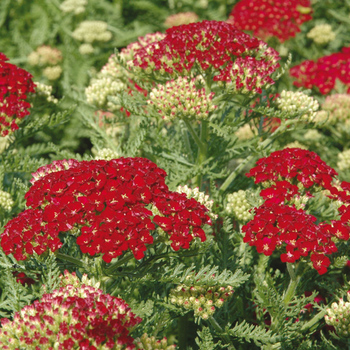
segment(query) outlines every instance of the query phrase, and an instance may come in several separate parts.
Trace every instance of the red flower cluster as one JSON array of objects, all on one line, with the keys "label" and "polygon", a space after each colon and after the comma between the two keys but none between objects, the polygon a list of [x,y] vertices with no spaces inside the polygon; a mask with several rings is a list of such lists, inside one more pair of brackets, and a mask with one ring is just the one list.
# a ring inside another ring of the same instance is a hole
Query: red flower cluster
[{"label": "red flower cluster", "polygon": [[348,87],[347,92],[350,93],[350,47],[344,47],[341,52],[335,53],[319,58],[316,62],[308,59],[299,65],[295,66],[290,69],[290,75],[296,78],[294,85],[298,87],[303,87],[309,89],[316,87],[318,88],[321,94],[328,94],[335,87],[336,79],[338,79]]},{"label": "red flower cluster", "polygon": [[34,92],[35,85],[32,80],[32,75],[26,71],[12,64],[8,63],[8,59],[4,54],[0,53],[0,130],[1,136],[5,136],[19,128],[18,125],[19,121],[29,114],[28,108],[30,107],[30,103],[25,101],[28,92]]},{"label": "red flower cluster", "polygon": [[129,334],[134,327],[141,322],[141,318],[135,316],[128,305],[121,299],[105,294],[99,289],[89,286],[74,287],[73,285],[67,285],[49,294],[45,294],[40,301],[36,300],[32,305],[25,306],[21,311],[15,313],[13,321],[5,318],[1,319],[0,340],[1,349],[48,349],[71,350],[75,349],[90,350],[96,350],[102,347],[106,349],[117,349],[131,350],[135,348],[134,340]]},{"label": "red flower cluster", "polygon": [[261,88],[275,83],[270,76],[277,69],[279,57],[277,52],[261,41],[238,30],[232,25],[224,22],[210,21],[204,21],[170,28],[166,31],[166,35],[164,39],[135,50],[134,55],[133,65],[149,72],[158,71],[162,74],[168,73],[172,76],[187,76],[192,69],[198,73],[213,77],[213,80],[229,84],[236,90],[261,92]]},{"label": "red flower cluster", "polygon": [[[156,228],[155,223],[169,234],[173,249],[187,248],[194,237],[199,237],[203,242],[206,238],[202,225],[211,223],[206,207],[193,199],[187,199],[186,195],[169,191],[165,183],[166,173],[149,160],[141,158],[121,158],[108,161],[100,160],[79,162],[67,169],[49,173],[35,182],[26,195],[28,209],[12,220],[5,226],[5,230],[1,237],[1,246],[6,254],[12,253],[17,260],[24,260],[34,252],[41,255],[49,248],[52,252],[63,246],[58,237],[59,233],[79,229],[81,233],[76,242],[83,253],[96,254],[103,254],[103,258],[107,263],[130,248],[137,260],[143,258],[146,245],[153,243],[152,231]],[[153,206],[161,213],[154,216],[151,210]]]},{"label": "red flower cluster", "polygon": [[230,14],[227,22],[235,25],[238,29],[252,31],[254,35],[264,40],[270,37],[277,37],[282,42],[296,35],[300,30],[301,24],[312,19],[310,5],[310,0],[240,0],[233,8]]},{"label": "red flower cluster", "polygon": [[[270,156],[258,160],[257,166],[251,169],[247,176],[255,178],[255,183],[264,182],[267,187],[260,192],[260,196],[264,198],[265,202],[259,208],[255,208],[255,217],[241,229],[245,234],[244,241],[251,246],[255,246],[258,252],[269,256],[277,249],[283,250],[280,256],[282,262],[294,262],[302,257],[310,256],[314,268],[321,274],[326,273],[331,260],[325,255],[337,252],[337,248],[334,242],[334,238],[341,240],[348,240],[350,233],[350,197],[347,191],[350,187],[349,183],[343,182],[340,188],[333,185],[332,181],[337,173],[314,153],[309,151],[296,148],[292,148],[274,152]],[[319,191],[323,189],[327,191],[329,198],[340,200],[345,204],[339,208],[340,220],[333,220],[329,223],[324,222],[316,223],[317,218],[308,214],[302,209],[296,209],[295,204],[291,206],[286,204],[294,201],[304,195],[312,198],[312,190]]]}]

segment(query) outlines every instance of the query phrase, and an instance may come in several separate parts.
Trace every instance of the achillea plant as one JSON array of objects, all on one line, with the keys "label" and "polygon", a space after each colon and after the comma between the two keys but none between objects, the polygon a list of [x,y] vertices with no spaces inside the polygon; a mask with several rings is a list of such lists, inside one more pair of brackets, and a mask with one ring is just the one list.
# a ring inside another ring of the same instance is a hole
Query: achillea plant
[{"label": "achillea plant", "polygon": [[332,26],[328,24],[319,24],[314,27],[308,32],[307,37],[311,39],[317,44],[323,45],[333,41],[336,37],[336,35],[332,30]]},{"label": "achillea plant", "polygon": [[216,82],[220,85],[228,88],[237,93],[261,93],[263,89],[275,83],[270,76],[277,69],[279,57],[277,52],[261,41],[238,30],[233,26],[224,22],[210,21],[205,21],[176,27],[168,29],[164,39],[134,51],[134,58],[132,63],[133,71],[137,74],[143,73],[150,76],[156,75],[160,80],[168,77],[175,78],[179,76],[194,76],[203,75],[209,84]]},{"label": "achillea plant", "polygon": [[[59,162],[40,170],[34,175],[35,181],[26,195],[28,209],[9,221],[1,238],[1,246],[6,254],[12,253],[17,260],[25,260],[35,252],[40,255],[48,250],[55,251],[63,245],[58,236],[62,232],[72,231],[75,236],[77,229],[80,234],[76,241],[83,253],[91,255],[102,254],[103,260],[108,263],[128,249],[132,251],[136,259],[142,259],[147,248],[146,244],[154,243],[153,231],[157,225],[168,234],[173,249],[177,251],[181,248],[188,249],[192,240],[197,236],[204,242],[207,236],[201,226],[212,223],[207,213],[208,209],[193,198],[187,199],[185,194],[169,191],[164,181],[166,173],[149,160],[141,158],[120,158],[109,161],[99,160],[77,162],[72,160]],[[154,216],[148,208],[152,203],[158,210],[160,214]]]},{"label": "achillea plant", "polygon": [[0,53],[0,130],[1,136],[5,136],[17,130],[22,119],[29,114],[30,103],[26,101],[27,94],[35,91],[35,85],[32,80],[32,75],[26,71],[12,64],[8,63],[8,59],[4,54]]},{"label": "achillea plant", "polygon": [[[257,164],[247,175],[255,178],[255,183],[262,183],[265,188],[259,193],[265,202],[259,207],[255,209],[254,218],[241,229],[245,233],[244,242],[256,247],[258,252],[270,256],[276,249],[282,252],[280,256],[282,262],[292,263],[309,255],[314,267],[320,275],[326,273],[331,261],[327,256],[338,251],[333,238],[348,241],[350,232],[350,227],[348,223],[349,209],[349,197],[346,191],[347,182],[338,187],[334,182],[337,173],[314,153],[306,150],[289,148],[274,152],[268,157],[260,159]],[[336,207],[338,211],[330,223],[324,222],[316,223],[317,218],[305,211],[305,204],[321,191],[330,199],[339,201]]]},{"label": "achillea plant", "polygon": [[[350,338],[350,301],[345,302],[341,297],[338,303],[332,303],[330,308],[327,308],[327,313],[324,318],[325,318],[325,322],[329,325],[334,327],[337,335],[342,338]],[[347,293],[347,299],[350,300],[350,290]]]},{"label": "achillea plant", "polygon": [[335,88],[335,84],[337,79],[345,85],[350,92],[350,79],[348,74],[350,67],[350,48],[344,47],[340,52],[319,58],[316,62],[311,60],[306,60],[299,65],[295,66],[290,69],[290,75],[296,79],[294,85],[298,87],[303,87],[308,89],[317,88],[320,93],[324,95],[328,94],[331,90]]},{"label": "achillea plant", "polygon": [[4,318],[1,320],[0,339],[1,348],[5,350],[24,348],[29,350],[44,349],[56,349],[60,350],[75,349],[131,349],[135,349],[134,340],[129,334],[134,327],[141,322],[140,318],[135,316],[127,304],[121,299],[105,294],[99,289],[83,284],[75,286],[68,284],[48,294],[44,294],[40,301],[35,301],[18,312],[16,312],[12,321]]},{"label": "achillea plant", "polygon": [[233,8],[229,16],[228,22],[234,25],[241,30],[253,31],[253,35],[265,40],[271,37],[277,37],[281,43],[285,41],[299,33],[301,24],[312,19],[311,12],[312,14],[311,4],[310,0],[240,0]]}]

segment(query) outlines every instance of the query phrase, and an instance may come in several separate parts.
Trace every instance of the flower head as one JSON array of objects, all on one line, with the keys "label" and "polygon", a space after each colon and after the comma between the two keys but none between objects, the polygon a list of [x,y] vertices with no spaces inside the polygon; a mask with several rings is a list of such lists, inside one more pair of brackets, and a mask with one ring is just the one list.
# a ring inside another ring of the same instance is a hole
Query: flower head
[{"label": "flower head", "polygon": [[60,5],[61,12],[62,11],[66,13],[74,13],[74,15],[77,15],[85,12],[85,8],[87,4],[87,0],[64,0]]},{"label": "flower head", "polygon": [[229,214],[234,215],[235,218],[240,222],[246,222],[252,219],[253,215],[250,211],[252,207],[249,203],[246,198],[246,191],[242,190],[237,191],[231,194],[228,194],[227,199],[226,210]]},{"label": "flower head", "polygon": [[235,91],[246,93],[251,91],[261,93],[262,88],[274,83],[270,75],[277,69],[279,57],[277,52],[261,41],[238,30],[233,26],[224,22],[210,21],[203,21],[170,28],[166,32],[165,38],[134,51],[133,67],[135,72],[143,72],[147,74],[153,74],[166,75],[171,77],[204,75],[210,79],[226,85]]},{"label": "flower head", "polygon": [[163,119],[168,121],[176,119],[188,119],[203,120],[208,119],[210,113],[217,107],[212,102],[212,100],[214,93],[206,94],[205,89],[204,88],[198,89],[195,87],[196,79],[194,78],[190,80],[186,77],[180,77],[175,80],[168,81],[165,85],[158,84],[157,87],[152,89],[148,103],[154,106]]},{"label": "flower head", "polygon": [[33,66],[45,66],[47,65],[54,66],[61,62],[63,58],[62,56],[62,52],[58,49],[47,45],[44,45],[40,46],[28,56],[28,63]]},{"label": "flower head", "polygon": [[289,113],[293,115],[297,114],[301,112],[306,112],[299,118],[304,121],[309,122],[313,121],[316,115],[316,111],[318,110],[319,106],[318,102],[312,97],[308,96],[302,92],[296,92],[283,90],[280,95],[276,100],[278,108]]},{"label": "flower head", "polygon": [[325,100],[321,106],[322,110],[317,113],[316,117],[316,121],[326,121],[328,125],[334,125],[340,123],[342,128],[344,124],[350,123],[350,95],[346,94],[335,94],[327,96]]},{"label": "flower head", "polygon": [[253,31],[254,35],[264,40],[270,37],[277,37],[281,43],[296,35],[300,30],[301,24],[312,19],[311,15],[310,0],[240,0],[233,8],[227,22],[231,23],[241,30]]},{"label": "flower head", "polygon": [[[202,225],[211,223],[206,207],[192,198],[187,200],[187,195],[169,191],[165,183],[166,173],[149,160],[141,158],[121,158],[112,160],[68,161],[47,167],[39,171],[32,186],[25,196],[29,208],[7,223],[1,238],[1,244],[6,254],[12,253],[17,260],[24,260],[35,252],[40,255],[48,250],[55,251],[63,245],[58,237],[60,232],[71,233],[78,236],[76,241],[83,254],[102,254],[105,261],[109,262],[130,248],[137,260],[143,258],[147,244],[153,243],[153,235],[157,225],[167,234],[174,250],[188,249],[192,240],[198,236],[203,242],[206,238]],[[153,212],[147,208],[155,206],[160,214],[153,216]],[[65,167],[67,163],[69,167],[58,171],[57,168]]]},{"label": "flower head", "polygon": [[317,25],[308,32],[307,37],[313,40],[315,43],[320,44],[326,44],[332,41],[336,38],[336,34],[332,31],[332,29],[331,25],[327,24],[320,24],[318,25]]},{"label": "flower head", "polygon": [[28,93],[35,91],[35,85],[32,80],[32,75],[26,71],[12,64],[8,63],[8,59],[4,54],[0,53],[0,132],[1,136],[5,136],[19,128],[18,123],[27,115],[29,115],[29,110],[30,104],[26,100]]},{"label": "flower head", "polygon": [[[339,337],[344,338],[350,338],[350,329],[349,325],[350,321],[350,302],[345,302],[341,297],[338,303],[332,303],[331,308],[327,308],[327,313],[325,316],[325,322],[329,325],[334,326],[336,332]],[[350,300],[350,290],[347,293],[347,299]]]},{"label": "flower head", "polygon": [[335,53],[319,58],[316,62],[311,60],[307,60],[298,65],[291,68],[289,74],[297,80],[294,83],[295,86],[310,89],[314,87],[318,88],[321,94],[328,94],[335,87],[336,79],[338,79],[347,86],[349,92],[350,90],[350,48],[344,47],[341,52]]},{"label": "flower head", "polygon": [[107,30],[108,24],[102,21],[84,21],[79,24],[79,27],[71,34],[75,39],[87,43],[92,43],[95,41],[108,42],[112,37],[112,33]]},{"label": "flower head", "polygon": [[135,348],[133,338],[128,334],[142,320],[132,313],[128,305],[121,299],[105,294],[99,289],[84,284],[79,286],[67,285],[49,294],[44,294],[40,301],[36,301],[31,305],[26,306],[20,311],[15,313],[13,321],[6,319],[1,320],[2,327],[0,331],[0,344],[2,349],[7,350],[18,348],[32,350],[46,348],[62,350],[85,349],[121,349],[130,350]]}]

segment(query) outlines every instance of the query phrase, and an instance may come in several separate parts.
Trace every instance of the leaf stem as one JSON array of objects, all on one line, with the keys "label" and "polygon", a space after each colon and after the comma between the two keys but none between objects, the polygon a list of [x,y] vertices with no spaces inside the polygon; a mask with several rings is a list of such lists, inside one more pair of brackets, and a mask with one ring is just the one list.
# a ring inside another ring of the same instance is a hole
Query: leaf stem
[{"label": "leaf stem", "polygon": [[215,331],[219,333],[219,334],[225,342],[227,344],[229,344],[228,349],[232,350],[236,350],[236,349],[232,343],[230,338],[228,334],[225,334],[222,328],[218,323],[213,316],[209,316],[208,320],[212,326],[215,330]]}]

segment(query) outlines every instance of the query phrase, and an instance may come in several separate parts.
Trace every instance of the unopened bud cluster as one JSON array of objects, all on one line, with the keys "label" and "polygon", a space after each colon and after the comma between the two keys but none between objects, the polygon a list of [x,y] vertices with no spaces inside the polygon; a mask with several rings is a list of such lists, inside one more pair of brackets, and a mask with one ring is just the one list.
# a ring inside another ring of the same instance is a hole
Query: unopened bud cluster
[{"label": "unopened bud cluster", "polygon": [[168,341],[165,337],[161,340],[157,340],[154,336],[149,337],[145,332],[141,337],[141,338],[136,341],[136,349],[145,350],[175,350],[177,346],[173,345],[168,345]]},{"label": "unopened bud cluster", "polygon": [[345,151],[344,151],[338,154],[338,160],[337,165],[340,171],[341,170],[345,170],[350,169],[350,149]]},{"label": "unopened bud cluster", "polygon": [[[333,326],[336,332],[339,337],[350,338],[350,302],[345,302],[341,297],[338,303],[332,303],[331,308],[327,308],[327,313],[325,316],[325,322],[329,325]],[[350,291],[348,291],[347,295],[348,301],[350,297]]]},{"label": "unopened bud cluster", "polygon": [[315,43],[320,44],[326,44],[332,41],[336,38],[336,34],[332,31],[332,29],[331,25],[327,24],[318,24],[320,25],[316,25],[313,29],[311,29],[307,35],[308,38],[312,39]]},{"label": "unopened bud cluster", "polygon": [[11,211],[12,208],[14,204],[14,201],[13,201],[10,193],[0,190],[0,207],[6,211]]},{"label": "unopened bud cluster", "polygon": [[294,141],[294,142],[289,143],[282,148],[284,149],[289,148],[293,148],[308,149],[308,147],[302,144],[298,141]]},{"label": "unopened bud cluster", "polygon": [[190,80],[186,77],[180,77],[175,80],[168,81],[165,85],[159,85],[151,90],[149,104],[153,105],[164,120],[169,121],[176,119],[185,119],[204,120],[208,119],[210,112],[214,111],[217,107],[212,102],[212,100],[214,93],[206,94],[205,88],[197,89],[195,83],[196,79],[194,78]]},{"label": "unopened bud cluster", "polygon": [[173,289],[170,292],[169,299],[171,303],[182,307],[188,310],[194,310],[194,315],[202,318],[207,319],[214,314],[216,307],[218,308],[222,307],[225,301],[232,296],[234,292],[231,286],[224,287],[216,286],[187,286],[182,284]]},{"label": "unopened bud cluster", "polygon": [[209,200],[209,195],[205,195],[205,193],[199,191],[199,189],[197,188],[191,189],[186,185],[184,186],[178,186],[176,190],[177,192],[186,194],[187,198],[193,198],[200,203],[205,206],[208,210],[207,216],[208,215],[211,219],[215,219],[219,216],[212,212],[213,202],[214,204],[213,200]]},{"label": "unopened bud cluster", "polygon": [[87,4],[87,0],[64,0],[60,5],[60,9],[62,12],[69,13],[73,13],[76,15],[80,14],[85,12],[85,8]]},{"label": "unopened bud cluster", "polygon": [[170,28],[176,26],[193,23],[197,21],[199,17],[196,13],[192,12],[182,12],[184,13],[179,13],[171,15],[167,17],[164,23],[165,28]]},{"label": "unopened bud cluster", "polygon": [[27,60],[30,65],[35,66],[45,67],[42,72],[44,76],[50,80],[56,80],[60,77],[62,73],[62,69],[59,64],[63,59],[61,51],[55,48],[45,45],[39,47],[28,56]]},{"label": "unopened bud cluster", "polygon": [[316,142],[321,140],[323,137],[323,135],[318,131],[314,129],[309,129],[304,135],[304,139],[308,141],[312,141]]},{"label": "unopened bud cluster", "polygon": [[230,214],[234,216],[238,221],[243,223],[248,222],[248,221],[253,219],[253,215],[250,211],[250,209],[252,209],[251,205],[249,204],[246,198],[246,191],[242,190],[237,191],[231,194],[228,194],[227,198],[226,211]]},{"label": "unopened bud cluster", "polygon": [[286,112],[289,112],[292,118],[299,113],[305,113],[299,118],[304,121],[309,122],[313,121],[316,115],[316,111],[318,110],[319,106],[318,102],[312,97],[310,97],[305,94],[301,92],[296,92],[283,90],[280,95],[276,100],[279,109]]},{"label": "unopened bud cluster", "polygon": [[46,85],[39,82],[35,82],[36,86],[36,95],[38,95],[42,96],[49,102],[55,103],[56,104],[58,103],[58,99],[55,98],[52,94],[52,86],[50,85]]},{"label": "unopened bud cluster", "polygon": [[79,27],[71,34],[75,39],[87,43],[92,43],[96,41],[104,42],[109,41],[112,37],[112,33],[107,30],[108,24],[102,21],[84,21],[79,24]]},{"label": "unopened bud cluster", "polygon": [[110,160],[120,158],[120,155],[115,151],[111,149],[105,148],[102,149],[97,151],[95,156],[94,159],[99,160]]},{"label": "unopened bud cluster", "polygon": [[88,278],[87,274],[83,274],[81,280],[78,278],[75,272],[69,273],[68,270],[65,270],[63,275],[60,276],[61,281],[60,282],[60,287],[64,287],[68,285],[72,285],[74,287],[78,288],[82,286],[83,285],[89,286],[98,289],[100,286],[100,282],[96,281],[94,278],[90,279]]}]

